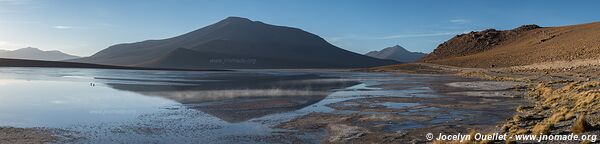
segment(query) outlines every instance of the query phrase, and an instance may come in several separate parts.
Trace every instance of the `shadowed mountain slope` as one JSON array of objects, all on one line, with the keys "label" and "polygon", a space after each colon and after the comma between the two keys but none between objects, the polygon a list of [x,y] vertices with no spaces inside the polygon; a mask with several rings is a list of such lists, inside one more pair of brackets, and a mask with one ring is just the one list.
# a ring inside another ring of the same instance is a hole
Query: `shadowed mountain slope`
[{"label": "shadowed mountain slope", "polygon": [[316,35],[304,31],[300,29],[266,24],[261,22],[237,17],[230,17],[211,25],[176,37],[160,40],[151,40],[140,42],[114,45],[89,57],[75,60],[74,61],[81,62],[127,66],[134,66],[168,68],[353,68],[386,65],[396,63],[392,61],[375,59],[338,48]]}]

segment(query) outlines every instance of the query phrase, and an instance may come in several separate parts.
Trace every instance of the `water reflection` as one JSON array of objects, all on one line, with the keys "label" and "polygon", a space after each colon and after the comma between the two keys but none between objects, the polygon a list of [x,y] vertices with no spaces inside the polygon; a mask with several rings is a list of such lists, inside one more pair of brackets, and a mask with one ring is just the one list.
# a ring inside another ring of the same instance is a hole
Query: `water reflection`
[{"label": "water reflection", "polygon": [[[241,122],[271,114],[298,110],[318,102],[337,89],[343,88],[358,84],[358,82],[342,80],[334,77],[325,77],[313,74],[283,75],[257,74],[230,74],[228,75],[223,75],[207,77],[203,79],[192,77],[187,78],[181,81],[171,80],[170,82],[180,84],[153,84],[105,83],[110,87],[119,90],[134,92],[147,96],[161,97],[176,101],[185,105],[190,108],[198,110],[230,123],[236,123]],[[127,81],[148,81],[150,80],[127,79]],[[96,78],[104,80],[118,80],[109,78]]]},{"label": "water reflection", "polygon": [[55,81],[49,80],[32,80],[10,79],[1,79],[0,92],[0,126],[37,127],[58,127],[69,126],[75,124],[89,124],[107,122],[120,122],[135,119],[140,113],[152,113],[158,111],[160,107],[177,104],[175,102],[156,97],[150,97],[128,92],[120,92],[113,89],[102,86],[91,87],[88,82]]}]

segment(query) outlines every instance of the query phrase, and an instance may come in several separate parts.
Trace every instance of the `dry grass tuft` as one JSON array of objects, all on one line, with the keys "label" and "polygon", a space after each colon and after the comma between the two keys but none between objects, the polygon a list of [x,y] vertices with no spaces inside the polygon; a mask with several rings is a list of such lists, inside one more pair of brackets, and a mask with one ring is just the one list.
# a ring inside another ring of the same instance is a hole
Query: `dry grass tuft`
[{"label": "dry grass tuft", "polygon": [[554,114],[545,120],[551,123],[556,123],[566,120],[567,110],[564,108],[559,108],[559,110],[558,110],[554,113],[552,113]]},{"label": "dry grass tuft", "polygon": [[533,134],[538,135],[549,134],[549,133],[552,129],[554,126],[554,124],[548,123],[540,123],[536,124],[532,130],[532,132]]},{"label": "dry grass tuft", "polygon": [[553,91],[553,89],[551,87],[544,83],[540,83],[532,89],[530,91],[528,94],[530,96],[536,98],[543,96],[550,95]]},{"label": "dry grass tuft", "polygon": [[596,81],[590,81],[592,82],[588,82],[576,87],[575,86],[575,90],[581,91],[584,90],[588,90],[592,88],[598,88],[596,87],[600,86],[600,82]]},{"label": "dry grass tuft", "polygon": [[586,121],[585,116],[586,115],[579,115],[577,118],[576,122],[573,125],[571,129],[572,132],[578,134],[583,133],[590,130],[592,126]]},{"label": "dry grass tuft", "polygon": [[469,133],[470,138],[469,141],[474,141],[474,138],[477,133],[475,130],[471,130]]}]

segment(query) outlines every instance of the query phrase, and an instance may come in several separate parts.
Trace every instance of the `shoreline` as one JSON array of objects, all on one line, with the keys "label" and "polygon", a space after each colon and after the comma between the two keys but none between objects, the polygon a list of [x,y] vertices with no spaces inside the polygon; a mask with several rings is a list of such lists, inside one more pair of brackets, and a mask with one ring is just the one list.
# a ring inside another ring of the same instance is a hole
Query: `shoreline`
[{"label": "shoreline", "polygon": [[81,63],[70,62],[56,61],[48,61],[32,60],[16,59],[12,59],[0,58],[0,68],[4,67],[11,68],[9,67],[20,68],[18,67],[25,68],[77,68],[100,69],[105,69],[128,70],[153,70],[176,71],[232,71],[234,70],[220,69],[188,69],[166,68],[155,68],[133,67],[122,66],[104,65],[97,64]]},{"label": "shoreline", "polygon": [[[530,106],[519,106],[515,111],[513,117],[498,125],[500,132],[511,135],[528,134],[563,134],[567,133],[584,134],[592,134],[596,135],[600,134],[600,90],[599,92],[600,84],[598,73],[594,67],[596,65],[578,65],[574,66],[561,62],[556,62],[549,66],[545,66],[541,64],[535,64],[531,65],[499,68],[465,68],[433,64],[425,63],[412,63],[356,70],[363,72],[419,73],[430,73],[451,75],[468,78],[476,78],[495,81],[502,81],[519,82],[524,84],[516,86],[527,89],[526,93],[523,99],[531,100],[534,104]],[[456,141],[433,141],[437,143],[455,142]],[[589,141],[583,141],[580,143],[589,143]],[[515,142],[510,140],[506,142]]]},{"label": "shoreline", "polygon": [[[322,143],[423,143],[432,142],[425,139],[425,134],[432,132],[437,133],[468,133],[473,130],[484,132],[498,132],[500,128],[496,126],[512,116],[512,112],[519,105],[528,105],[528,101],[513,97],[508,95],[522,95],[521,90],[515,89],[511,83],[490,81],[437,74],[433,75],[425,74],[428,79],[416,78],[422,80],[424,84],[393,83],[381,85],[374,85],[373,88],[392,90],[409,90],[416,87],[428,87],[432,89],[431,93],[419,93],[426,95],[432,95],[432,97],[409,96],[399,93],[394,96],[370,96],[328,104],[327,106],[338,111],[346,111],[342,113],[337,112],[329,113],[317,112],[302,116],[280,124],[275,127],[300,132],[318,132],[325,133]],[[487,93],[487,96],[479,96],[477,92]],[[467,94],[472,92],[477,94]],[[390,103],[395,105],[385,105]],[[479,116],[486,115],[486,117]]]}]

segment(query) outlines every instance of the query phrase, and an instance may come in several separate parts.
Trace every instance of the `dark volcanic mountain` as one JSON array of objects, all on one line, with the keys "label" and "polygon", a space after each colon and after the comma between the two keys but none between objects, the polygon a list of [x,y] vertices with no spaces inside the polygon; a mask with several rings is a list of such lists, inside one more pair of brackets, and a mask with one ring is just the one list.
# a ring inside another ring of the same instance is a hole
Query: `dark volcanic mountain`
[{"label": "dark volcanic mountain", "polygon": [[400,62],[412,62],[418,60],[427,54],[423,53],[417,52],[411,52],[402,47],[398,45],[390,47],[384,49],[380,51],[372,51],[365,54],[365,55],[376,58],[383,59],[394,60]]},{"label": "dark volcanic mountain", "polygon": [[59,51],[43,51],[39,49],[35,48],[27,47],[29,48],[24,48],[12,51],[2,50],[0,50],[0,58],[17,59],[37,60],[52,61],[58,61],[72,59],[79,58],[79,57],[63,53]]},{"label": "dark volcanic mountain", "polygon": [[176,37],[160,40],[149,40],[141,42],[114,45],[89,57],[75,60],[81,62],[114,65],[165,68],[349,68],[368,67],[392,64],[396,62],[372,58],[341,49],[327,42],[318,36],[304,31],[300,29],[266,24],[261,22],[237,17],[229,17],[217,23]]}]

